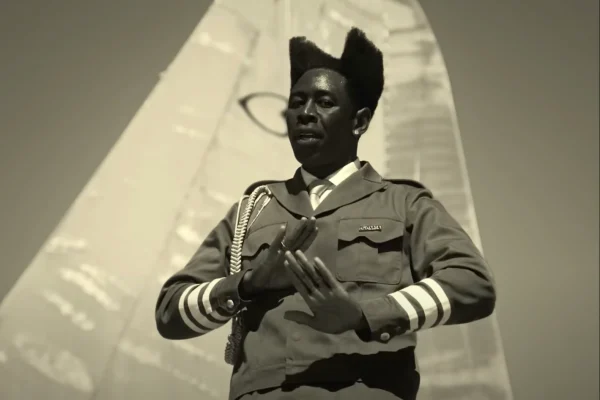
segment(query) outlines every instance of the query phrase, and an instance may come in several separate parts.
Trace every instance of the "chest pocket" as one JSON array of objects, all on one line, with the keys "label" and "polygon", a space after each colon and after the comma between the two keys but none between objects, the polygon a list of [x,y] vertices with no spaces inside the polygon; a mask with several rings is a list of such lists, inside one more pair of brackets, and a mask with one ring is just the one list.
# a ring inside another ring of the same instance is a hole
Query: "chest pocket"
[{"label": "chest pocket", "polygon": [[344,219],[339,222],[338,233],[338,251],[336,259],[336,277],[341,281],[363,282],[389,284],[398,284],[402,278],[402,254],[404,234],[404,222],[383,218],[358,218],[354,219]]},{"label": "chest pocket", "polygon": [[278,232],[281,226],[288,224],[280,222],[261,227],[250,231],[244,241],[242,252],[242,258],[243,268],[251,266],[258,266],[266,256],[266,250],[270,247]]}]

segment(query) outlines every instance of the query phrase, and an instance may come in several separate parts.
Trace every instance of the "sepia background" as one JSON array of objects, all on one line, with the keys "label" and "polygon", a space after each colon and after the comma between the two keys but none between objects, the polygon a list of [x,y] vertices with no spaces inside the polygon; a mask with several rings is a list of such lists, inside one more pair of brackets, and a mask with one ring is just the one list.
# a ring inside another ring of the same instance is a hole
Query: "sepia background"
[{"label": "sepia background", "polygon": [[[581,351],[576,341],[597,335],[597,282],[597,170],[586,185],[576,185],[567,207],[551,213],[543,206],[572,185],[574,174],[559,167],[554,189],[527,203],[521,194],[540,182],[539,178],[525,186],[526,170],[506,173],[515,156],[529,156],[525,169],[550,156],[553,137],[524,135],[501,164],[493,154],[504,150],[480,139],[485,134],[473,131],[468,170],[451,89],[445,59],[468,58],[467,66],[497,59],[494,52],[448,53],[434,22],[436,15],[442,27],[458,9],[431,9],[414,1],[340,1],[228,0],[205,6],[183,4],[177,14],[171,9],[152,14],[143,7],[112,14],[105,8],[93,9],[99,25],[88,27],[82,21],[92,11],[73,4],[20,7],[21,17],[38,18],[36,26],[13,37],[17,40],[28,41],[55,16],[72,17],[71,35],[62,32],[67,44],[85,44],[77,32],[87,32],[93,41],[111,35],[112,26],[132,21],[162,30],[164,36],[140,37],[133,47],[119,46],[120,36],[112,34],[112,63],[101,60],[94,45],[76,55],[91,67],[104,61],[107,68],[126,73],[128,67],[118,64],[137,51],[137,67],[142,69],[149,54],[162,53],[164,65],[155,71],[156,83],[130,76],[125,87],[107,87],[89,72],[78,95],[110,99],[103,107],[87,113],[80,126],[88,129],[62,145],[73,146],[65,159],[55,158],[52,163],[71,163],[67,173],[83,177],[75,163],[76,159],[89,166],[94,145],[89,134],[122,136],[95,161],[98,168],[82,189],[69,189],[76,198],[56,228],[38,242],[30,265],[22,264],[20,278],[8,276],[0,313],[0,399],[95,399],[222,398],[226,396],[230,370],[221,359],[227,327],[202,338],[184,342],[166,342],[154,331],[153,308],[159,287],[168,275],[182,266],[201,241],[250,182],[266,178],[287,178],[297,168],[285,138],[281,112],[288,85],[287,38],[305,34],[327,50],[339,55],[346,30],[353,24],[362,27],[386,53],[386,88],[376,120],[361,144],[359,157],[370,160],[384,176],[417,178],[427,184],[463,225],[489,258],[500,285],[499,313],[504,332],[516,351],[519,331],[536,330],[536,316],[525,311],[549,303],[535,286],[584,274],[546,268],[539,253],[524,264],[518,257],[531,251],[527,245],[500,247],[499,228],[505,203],[516,203],[541,219],[556,221],[555,231],[577,240],[577,245],[587,244],[595,253],[547,244],[553,262],[589,271],[594,288],[579,288],[576,300],[566,296],[563,302],[594,310],[593,318],[576,322],[560,308],[546,310],[552,323],[569,322],[574,329],[586,328],[582,337],[563,338],[572,353],[597,354],[597,343]],[[508,371],[497,321],[496,316],[468,326],[440,328],[420,335],[419,357],[424,379],[420,399],[513,399],[512,382],[518,382],[515,398],[552,399],[567,383],[589,392],[562,398],[594,399],[588,377],[597,376],[597,361],[577,363],[576,378],[555,347],[527,347],[526,352],[514,353],[512,368],[508,349]],[[8,71],[26,69],[30,81],[51,75],[44,59],[70,49],[44,37],[46,44],[28,63],[18,57],[7,58]],[[21,97],[17,80],[5,75],[3,92],[23,112],[44,94],[48,103],[67,104],[71,91],[62,86]],[[581,140],[578,126],[565,126],[564,135],[573,137],[550,165],[560,165],[576,154],[591,170],[597,162],[597,113],[595,154],[572,150]],[[68,124],[82,117],[76,106],[52,114],[39,114],[37,129]],[[59,195],[67,177],[48,177],[38,184],[38,208]],[[490,190],[481,191],[474,208],[469,175],[503,189],[501,201],[488,198]],[[490,10],[484,25],[496,26],[510,51],[517,52],[515,39]],[[509,215],[512,224],[503,231],[530,239],[536,230]],[[575,41],[564,38],[565,50],[552,58],[556,63],[583,47],[590,36]],[[485,126],[490,116],[480,112],[470,120],[483,119],[481,128],[510,135],[515,118],[507,116],[501,129]],[[554,6],[534,7],[518,10],[536,15],[540,24],[550,24]],[[488,235],[480,234],[475,211],[480,215],[480,198],[487,200]],[[583,204],[592,207],[585,226],[563,217],[579,213]],[[104,117],[128,123],[119,131],[103,132]],[[16,170],[9,154],[1,159],[14,176],[28,172],[30,162]],[[52,136],[42,135],[34,146],[44,157]],[[547,71],[533,71],[523,92],[534,91],[536,78]],[[587,97],[596,80],[574,88]],[[564,115],[579,121],[592,119],[580,108],[577,115]],[[472,167],[474,158],[488,164],[486,173]],[[559,17],[571,19],[577,8],[563,8]],[[17,121],[20,116],[3,110],[3,121]],[[54,73],[67,79],[71,73],[68,64]],[[9,239],[14,251],[27,252],[25,245]],[[463,71],[472,83],[478,82],[477,71]],[[553,367],[539,362],[550,351]],[[597,67],[597,51],[584,60]],[[34,200],[29,198],[11,206],[25,208]],[[21,153],[20,159],[38,158],[37,152]],[[544,379],[534,391],[536,373]],[[563,382],[552,382],[547,376],[560,376]],[[526,59],[513,68],[528,68]],[[573,62],[567,71],[576,79]],[[487,252],[488,246],[495,249],[496,259]],[[556,98],[557,107],[570,99]],[[535,371],[526,367],[527,363],[539,366]],[[529,269],[521,272],[511,262]],[[137,107],[129,100],[138,95]],[[491,92],[489,103],[498,102]]]}]

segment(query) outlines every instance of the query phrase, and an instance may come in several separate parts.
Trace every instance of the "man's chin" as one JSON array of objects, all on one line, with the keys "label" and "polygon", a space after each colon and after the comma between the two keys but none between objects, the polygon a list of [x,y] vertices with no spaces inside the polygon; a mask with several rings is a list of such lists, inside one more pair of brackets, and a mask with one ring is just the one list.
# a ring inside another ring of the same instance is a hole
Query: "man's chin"
[{"label": "man's chin", "polygon": [[300,148],[293,146],[293,152],[297,161],[304,166],[308,165],[309,166],[318,165],[322,163],[321,159],[322,159],[320,152],[316,149],[312,149]]},{"label": "man's chin", "polygon": [[310,159],[297,160],[301,165],[303,169],[316,176],[322,175],[319,171],[328,170],[328,163],[323,161],[322,159],[316,159],[308,158]]}]

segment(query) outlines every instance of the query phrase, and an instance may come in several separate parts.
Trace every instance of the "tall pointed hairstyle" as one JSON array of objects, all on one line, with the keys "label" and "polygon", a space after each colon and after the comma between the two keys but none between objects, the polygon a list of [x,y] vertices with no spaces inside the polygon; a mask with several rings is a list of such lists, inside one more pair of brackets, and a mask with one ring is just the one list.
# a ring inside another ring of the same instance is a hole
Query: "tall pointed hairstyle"
[{"label": "tall pointed hairstyle", "polygon": [[295,84],[305,72],[312,69],[321,68],[333,70],[345,76],[350,85],[351,93],[359,109],[367,106],[373,114],[383,91],[384,81],[384,69],[382,52],[368,39],[363,31],[354,26],[347,34],[343,51],[341,57],[337,58],[325,52],[314,43],[301,36],[291,38],[289,42],[289,51],[291,70],[291,86]]}]

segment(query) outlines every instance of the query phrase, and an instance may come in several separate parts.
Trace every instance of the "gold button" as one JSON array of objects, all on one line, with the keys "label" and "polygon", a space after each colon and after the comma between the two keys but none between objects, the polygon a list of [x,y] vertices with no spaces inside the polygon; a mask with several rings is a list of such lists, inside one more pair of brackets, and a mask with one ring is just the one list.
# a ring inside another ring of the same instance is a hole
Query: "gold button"
[{"label": "gold button", "polygon": [[385,332],[380,335],[381,342],[382,341],[387,342],[390,338],[390,334],[386,332]]},{"label": "gold button", "polygon": [[233,300],[229,299],[228,299],[226,303],[226,308],[230,310],[234,308],[235,304]]},{"label": "gold button", "polygon": [[292,339],[292,340],[297,341],[301,340],[301,334],[299,332],[295,332],[291,335]]}]

